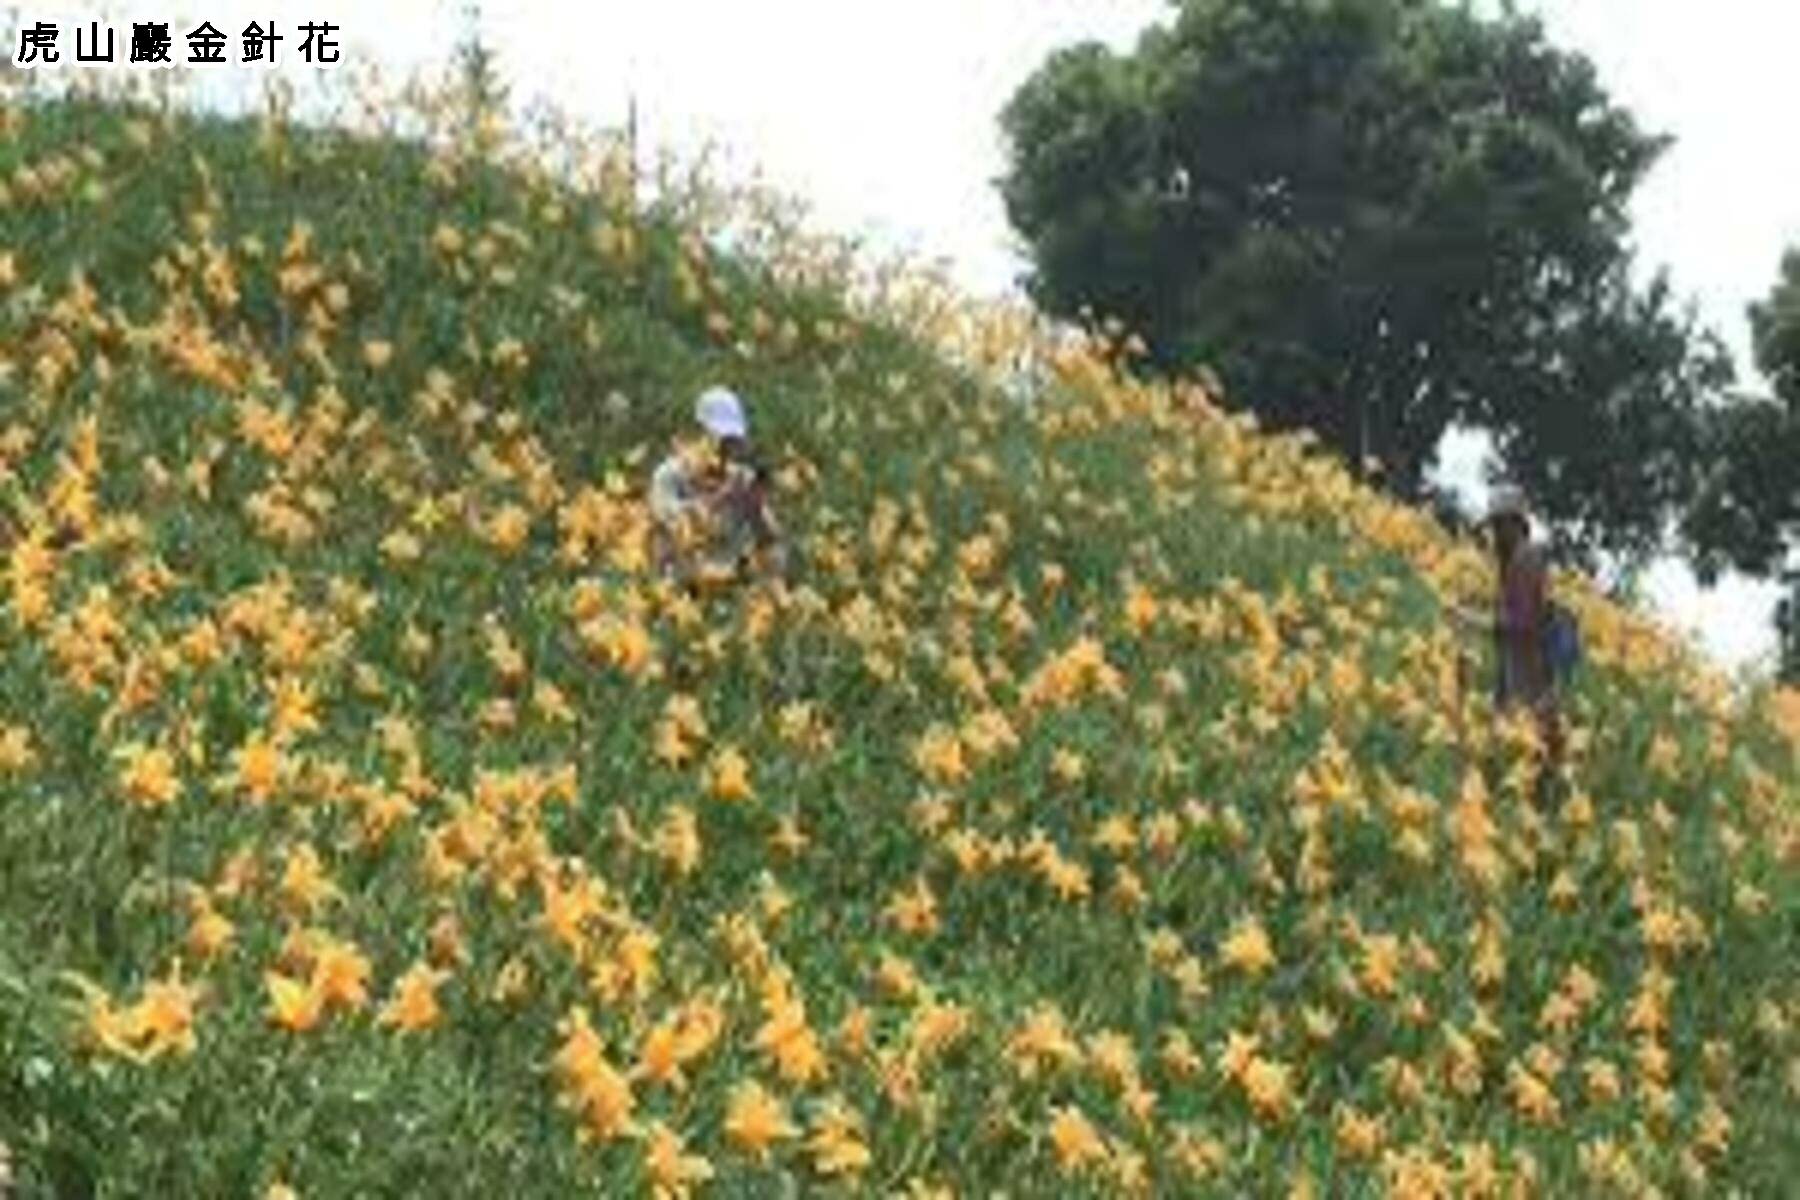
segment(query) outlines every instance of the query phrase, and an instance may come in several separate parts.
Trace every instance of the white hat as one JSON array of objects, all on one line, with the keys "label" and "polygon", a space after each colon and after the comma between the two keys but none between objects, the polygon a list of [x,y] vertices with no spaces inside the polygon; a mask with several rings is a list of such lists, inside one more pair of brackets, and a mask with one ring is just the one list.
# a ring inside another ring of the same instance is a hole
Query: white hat
[{"label": "white hat", "polygon": [[697,402],[695,412],[696,419],[708,432],[719,438],[741,438],[747,435],[747,419],[742,402],[736,394],[722,387],[712,387],[702,393]]},{"label": "white hat", "polygon": [[1490,522],[1506,516],[1512,516],[1523,520],[1528,519],[1526,500],[1523,490],[1514,485],[1501,485],[1494,488],[1490,494],[1486,520]]}]

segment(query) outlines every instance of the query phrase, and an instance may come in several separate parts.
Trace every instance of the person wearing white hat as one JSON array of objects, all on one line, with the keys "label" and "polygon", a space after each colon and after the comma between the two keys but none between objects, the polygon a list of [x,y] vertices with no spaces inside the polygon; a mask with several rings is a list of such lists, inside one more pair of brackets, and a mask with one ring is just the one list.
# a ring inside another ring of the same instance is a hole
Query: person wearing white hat
[{"label": "person wearing white hat", "polygon": [[1492,617],[1466,612],[1460,614],[1464,622],[1494,637],[1497,668],[1493,701],[1499,709],[1528,708],[1536,715],[1551,765],[1561,763],[1561,726],[1547,637],[1551,607],[1548,596],[1548,574],[1543,554],[1531,538],[1530,516],[1524,492],[1516,486],[1500,485],[1492,491],[1483,524],[1491,539],[1499,583]]},{"label": "person wearing white hat", "polygon": [[698,574],[735,577],[757,551],[765,553],[777,570],[785,572],[786,547],[768,504],[767,473],[750,454],[748,419],[742,399],[729,389],[713,385],[702,392],[695,403],[694,418],[706,436],[703,443],[677,447],[653,472],[648,501],[653,521],[653,559],[659,575],[692,583]]},{"label": "person wearing white hat", "polygon": [[748,437],[748,421],[741,399],[733,391],[715,386],[704,391],[696,402],[696,420],[704,429],[722,442],[743,442]]}]

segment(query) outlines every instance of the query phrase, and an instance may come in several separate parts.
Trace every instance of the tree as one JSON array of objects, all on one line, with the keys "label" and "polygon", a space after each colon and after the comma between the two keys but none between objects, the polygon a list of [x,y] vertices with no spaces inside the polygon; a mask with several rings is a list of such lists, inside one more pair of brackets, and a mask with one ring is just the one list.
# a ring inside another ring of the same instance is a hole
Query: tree
[{"label": "tree", "polygon": [[1043,308],[1070,317],[1088,308],[1124,321],[1148,342],[1147,370],[1214,366],[1230,394],[1277,427],[1309,427],[1359,466],[1378,458],[1384,480],[1403,495],[1421,499],[1442,433],[1456,421],[1493,431],[1506,468],[1536,489],[1570,553],[1649,555],[1693,482],[1690,452],[1702,396],[1729,376],[1729,358],[1675,306],[1665,279],[1641,289],[1631,284],[1627,207],[1633,191],[1667,145],[1607,98],[1586,58],[1548,46],[1540,23],[1508,11],[1492,20],[1429,0],[1186,0],[1170,24],[1149,29],[1129,56],[1090,43],[1058,51],[1014,94],[1000,117],[1010,156],[1000,187],[1010,220],[1033,256],[1026,286]]},{"label": "tree", "polygon": [[1786,679],[1800,683],[1800,563],[1795,560],[1800,541],[1800,246],[1785,254],[1777,282],[1766,300],[1749,307],[1754,357],[1773,392],[1768,397],[1745,397],[1707,412],[1700,458],[1709,468],[1682,528],[1699,578],[1710,583],[1726,565],[1755,576],[1779,576],[1791,591],[1776,613],[1781,671]]},{"label": "tree", "polygon": [[483,122],[504,111],[511,92],[498,69],[497,56],[483,35],[481,5],[475,0],[471,0],[463,6],[468,29],[465,39],[455,49],[460,78],[465,127],[472,136],[478,133]]}]

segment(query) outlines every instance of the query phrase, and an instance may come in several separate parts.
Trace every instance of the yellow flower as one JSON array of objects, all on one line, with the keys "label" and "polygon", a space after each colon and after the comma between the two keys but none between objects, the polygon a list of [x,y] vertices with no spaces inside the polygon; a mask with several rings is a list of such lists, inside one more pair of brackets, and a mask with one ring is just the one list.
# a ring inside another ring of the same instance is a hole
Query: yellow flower
[{"label": "yellow flower", "polygon": [[1276,966],[1278,961],[1267,933],[1260,921],[1254,916],[1247,916],[1239,920],[1220,949],[1221,958],[1225,963],[1253,976],[1263,975]]},{"label": "yellow flower", "polygon": [[377,1016],[377,1024],[392,1026],[403,1032],[416,1032],[432,1028],[440,1022],[443,1014],[436,995],[437,989],[448,977],[447,973],[420,962],[409,968],[396,983],[392,994]]},{"label": "yellow flower", "polygon": [[427,934],[427,959],[433,966],[448,969],[468,964],[469,954],[464,941],[460,923],[453,912],[446,911],[439,914]]},{"label": "yellow flower", "polygon": [[272,725],[276,737],[292,734],[317,732],[319,725],[316,709],[316,698],[308,684],[290,674],[278,680],[272,705],[273,709]]},{"label": "yellow flower", "polygon": [[1169,1149],[1170,1156],[1185,1174],[1196,1180],[1204,1179],[1225,1165],[1230,1156],[1225,1146],[1216,1139],[1205,1135],[1192,1124],[1176,1127]]},{"label": "yellow flower", "polygon": [[231,785],[246,794],[255,803],[264,803],[272,797],[286,775],[284,757],[278,745],[260,732],[251,732],[240,747],[233,751],[230,758],[232,768]]},{"label": "yellow flower", "polygon": [[877,986],[890,996],[902,999],[911,999],[918,991],[920,986],[917,974],[911,963],[890,953],[883,952],[875,973]]},{"label": "yellow flower", "polygon": [[341,899],[342,893],[325,872],[315,848],[309,843],[289,850],[279,888],[279,893],[284,902],[292,908],[311,914],[330,899]]},{"label": "yellow flower", "polygon": [[497,1003],[510,1003],[525,996],[529,985],[529,971],[524,961],[515,956],[507,959],[495,977],[491,995]]},{"label": "yellow flower", "polygon": [[578,1131],[581,1140],[605,1143],[636,1131],[633,1115],[637,1104],[628,1079],[607,1060],[602,1042],[590,1023],[586,1009],[575,1007],[557,1026],[565,1040],[552,1060],[552,1067],[564,1090],[564,1103],[577,1111],[582,1123]]},{"label": "yellow flower", "polygon": [[233,853],[221,867],[217,880],[212,889],[215,896],[228,899],[241,895],[259,876],[260,872],[254,851],[247,847],[242,847]]},{"label": "yellow flower", "polygon": [[1708,1095],[1697,1118],[1694,1139],[1694,1148],[1697,1153],[1707,1157],[1718,1158],[1725,1156],[1729,1149],[1732,1123],[1727,1113],[1715,1097]]},{"label": "yellow flower", "polygon": [[1366,936],[1362,941],[1363,961],[1359,981],[1376,997],[1391,997],[1395,991],[1397,977],[1402,965],[1402,948],[1399,939],[1391,935]]},{"label": "yellow flower", "polygon": [[610,615],[592,619],[578,627],[578,635],[590,654],[617,667],[629,677],[643,676],[655,661],[655,645],[648,631],[640,623],[619,619]]},{"label": "yellow flower", "polygon": [[894,895],[884,911],[884,918],[906,934],[927,935],[935,933],[939,927],[936,899],[924,879],[916,878],[912,890]]},{"label": "yellow flower", "polygon": [[197,1045],[194,1030],[194,1007],[199,995],[198,988],[181,980],[181,968],[178,960],[167,980],[154,980],[146,984],[142,998],[134,1008],[131,1023],[142,1042],[142,1053],[152,1059],[171,1051],[179,1055],[191,1054]]},{"label": "yellow flower", "polygon": [[970,1027],[970,1015],[968,1009],[953,1003],[941,1003],[928,998],[917,1011],[907,1031],[907,1040],[912,1056],[922,1063],[967,1035]]},{"label": "yellow flower", "polygon": [[1679,743],[1665,733],[1659,732],[1654,737],[1646,753],[1645,762],[1646,769],[1653,775],[1665,781],[1672,781],[1678,776],[1681,751]]},{"label": "yellow flower", "polygon": [[315,1028],[323,1016],[324,1007],[323,998],[312,984],[303,983],[277,971],[266,971],[263,977],[270,1001],[269,1018],[271,1023],[290,1032],[303,1033]]},{"label": "yellow flower", "polygon": [[709,789],[712,796],[722,801],[733,802],[751,799],[755,795],[749,779],[750,765],[744,755],[734,747],[724,747],[715,756],[709,775]]},{"label": "yellow flower", "polygon": [[1617,1067],[1605,1060],[1589,1058],[1581,1067],[1589,1100],[1596,1104],[1615,1103],[1623,1093],[1623,1085]]},{"label": "yellow flower", "polygon": [[775,1143],[796,1138],[799,1132],[789,1118],[786,1105],[757,1082],[750,1081],[739,1085],[731,1093],[724,1125],[725,1134],[736,1146],[749,1152],[760,1162],[767,1160],[769,1150]]},{"label": "yellow flower", "polygon": [[756,1034],[754,1045],[767,1056],[783,1079],[791,1083],[811,1083],[827,1074],[828,1064],[816,1034],[809,1025],[803,1003],[779,990],[765,999],[766,1019]]},{"label": "yellow flower", "polygon": [[638,1061],[630,1076],[634,1080],[644,1079],[653,1083],[666,1084],[678,1090],[685,1088],[685,1078],[682,1072],[683,1046],[680,1027],[673,1021],[665,1020],[647,1031],[640,1047]]},{"label": "yellow flower", "polygon": [[594,963],[590,972],[589,984],[601,998],[611,1003],[627,996],[635,1000],[642,1000],[654,985],[659,972],[656,956],[660,941],[659,937],[645,928],[633,927],[619,936],[609,955]]},{"label": "yellow flower", "polygon": [[1088,1040],[1088,1062],[1101,1076],[1116,1086],[1122,1086],[1136,1079],[1138,1070],[1135,1059],[1135,1053],[1129,1038],[1115,1031],[1102,1031]]},{"label": "yellow flower", "polygon": [[176,772],[173,755],[167,749],[134,744],[123,748],[121,754],[125,761],[119,777],[120,785],[130,803],[145,808],[162,808],[171,805],[181,792],[182,784]]},{"label": "yellow flower", "polygon": [[586,1009],[576,1006],[557,1025],[564,1038],[563,1044],[552,1060],[552,1069],[566,1083],[572,1083],[594,1072],[604,1061],[604,1047],[597,1033],[593,1029]]},{"label": "yellow flower", "polygon": [[790,814],[784,814],[778,820],[776,830],[769,837],[770,846],[781,854],[791,857],[797,856],[804,851],[810,843],[810,838],[801,831],[797,818]]},{"label": "yellow flower", "polygon": [[944,725],[933,725],[917,742],[914,749],[914,761],[920,772],[931,782],[941,784],[954,784],[964,781],[969,773],[962,743],[954,729]]},{"label": "yellow flower", "polygon": [[684,1063],[693,1061],[705,1054],[716,1044],[725,1027],[725,1014],[713,1001],[704,997],[697,997],[686,1002],[676,1015],[676,1027],[678,1039],[676,1050],[678,1059]]},{"label": "yellow flower", "polygon": [[486,525],[485,536],[493,546],[504,554],[512,554],[520,549],[530,534],[531,521],[529,512],[517,503],[509,503],[501,508]]},{"label": "yellow flower", "polygon": [[666,720],[658,723],[653,740],[652,752],[658,761],[671,768],[680,768],[692,758],[696,752],[677,726]]},{"label": "yellow flower", "polygon": [[1023,1024],[1008,1040],[1006,1054],[1020,1075],[1027,1080],[1034,1078],[1041,1066],[1073,1066],[1081,1061],[1081,1050],[1068,1030],[1062,1012],[1053,1004],[1043,1004],[1032,1010]]},{"label": "yellow flower", "polygon": [[576,713],[561,690],[548,681],[538,681],[534,688],[532,698],[533,708],[546,719],[559,724],[570,724],[576,719]]},{"label": "yellow flower", "polygon": [[354,945],[334,939],[325,939],[315,950],[310,990],[325,1004],[348,1010],[361,1009],[368,1001],[367,983],[372,972],[371,963]]},{"label": "yellow flower", "polygon": [[702,1156],[686,1152],[683,1138],[660,1121],[652,1121],[644,1132],[643,1162],[645,1175],[650,1181],[655,1200],[681,1200],[690,1195],[694,1187],[713,1179],[714,1171],[710,1163]]},{"label": "yellow flower", "polygon": [[1059,748],[1053,753],[1050,768],[1051,775],[1060,783],[1070,785],[1080,782],[1086,775],[1086,763],[1081,755],[1063,748]]},{"label": "yellow flower", "polygon": [[83,976],[72,972],[65,972],[63,977],[78,987],[83,994],[81,1007],[83,1019],[82,1034],[87,1045],[104,1052],[141,1060],[135,1044],[140,1035],[137,1023],[138,1014],[134,1006],[121,1008],[105,990]]},{"label": "yellow flower", "polygon": [[654,839],[654,850],[681,876],[689,875],[697,866],[703,852],[697,822],[692,811],[684,806],[677,805],[671,807]]},{"label": "yellow flower", "polygon": [[202,899],[197,906],[185,942],[189,951],[205,963],[221,955],[230,945],[235,935],[235,929],[232,922],[217,912],[209,903]]},{"label": "yellow flower", "polygon": [[0,772],[22,772],[30,769],[37,763],[37,755],[31,743],[31,733],[26,727],[0,727]]},{"label": "yellow flower", "polygon": [[1204,1065],[1203,1060],[1192,1044],[1186,1032],[1179,1029],[1171,1029],[1166,1032],[1164,1044],[1159,1056],[1163,1064],[1171,1073],[1180,1078],[1195,1075]]},{"label": "yellow flower", "polygon": [[1253,1055],[1239,1079],[1240,1084],[1255,1110],[1262,1116],[1277,1118],[1285,1115],[1293,1100],[1291,1088],[1291,1067]]},{"label": "yellow flower", "polygon": [[398,529],[389,533],[380,543],[379,547],[384,557],[395,563],[409,563],[418,561],[422,556],[424,547],[421,541],[409,531],[404,529]]},{"label": "yellow flower", "polygon": [[1485,990],[1495,986],[1505,977],[1504,929],[1496,912],[1489,910],[1482,918],[1472,937],[1475,952],[1470,969],[1471,978],[1477,987]]},{"label": "yellow flower", "polygon": [[1553,1125],[1559,1122],[1561,1107],[1556,1095],[1546,1084],[1531,1072],[1517,1064],[1509,1064],[1507,1088],[1513,1099],[1516,1110],[1529,1121],[1541,1125]]},{"label": "yellow flower", "polygon": [[1383,1123],[1379,1118],[1367,1116],[1348,1106],[1340,1109],[1335,1126],[1336,1144],[1352,1159],[1372,1159],[1380,1148],[1384,1137]]},{"label": "yellow flower", "polygon": [[1139,586],[1133,588],[1127,598],[1125,609],[1125,618],[1128,625],[1136,634],[1141,635],[1149,631],[1159,616],[1160,608],[1154,595],[1146,588]]},{"label": "yellow flower", "polygon": [[814,1119],[813,1134],[806,1144],[813,1157],[815,1171],[826,1176],[853,1175],[866,1169],[872,1161],[872,1155],[862,1139],[862,1120],[841,1098],[833,1097],[825,1102]]},{"label": "yellow flower", "polygon": [[1382,1167],[1386,1182],[1386,1194],[1398,1200],[1430,1200],[1435,1197],[1458,1194],[1453,1185],[1453,1172],[1448,1164],[1439,1161],[1427,1150],[1415,1146],[1401,1150],[1389,1150],[1382,1155]]},{"label": "yellow flower", "polygon": [[1053,1107],[1049,1135],[1060,1168],[1067,1174],[1107,1157],[1106,1145],[1095,1128],[1078,1106],[1071,1105]]},{"label": "yellow flower", "polygon": [[492,731],[512,729],[517,725],[516,707],[509,698],[496,697],[483,704],[477,715],[478,722],[485,729]]},{"label": "yellow flower", "polygon": [[637,1103],[626,1078],[608,1065],[602,1065],[592,1073],[579,1079],[574,1090],[575,1102],[583,1121],[579,1131],[583,1140],[605,1142],[633,1133],[637,1127],[633,1117]]},{"label": "yellow flower", "polygon": [[1241,1034],[1234,1030],[1229,1033],[1226,1046],[1220,1053],[1218,1063],[1220,1071],[1229,1079],[1241,1081],[1255,1057],[1260,1044],[1260,1036]]}]

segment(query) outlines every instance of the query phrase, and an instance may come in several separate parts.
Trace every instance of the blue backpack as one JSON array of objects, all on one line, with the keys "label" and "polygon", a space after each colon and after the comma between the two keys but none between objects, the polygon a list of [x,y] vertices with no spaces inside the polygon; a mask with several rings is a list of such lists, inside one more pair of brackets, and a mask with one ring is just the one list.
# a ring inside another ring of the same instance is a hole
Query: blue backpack
[{"label": "blue backpack", "polygon": [[1559,685],[1567,682],[1581,662],[1582,650],[1579,627],[1574,613],[1562,604],[1552,602],[1548,605],[1544,636],[1545,654],[1552,677]]}]

